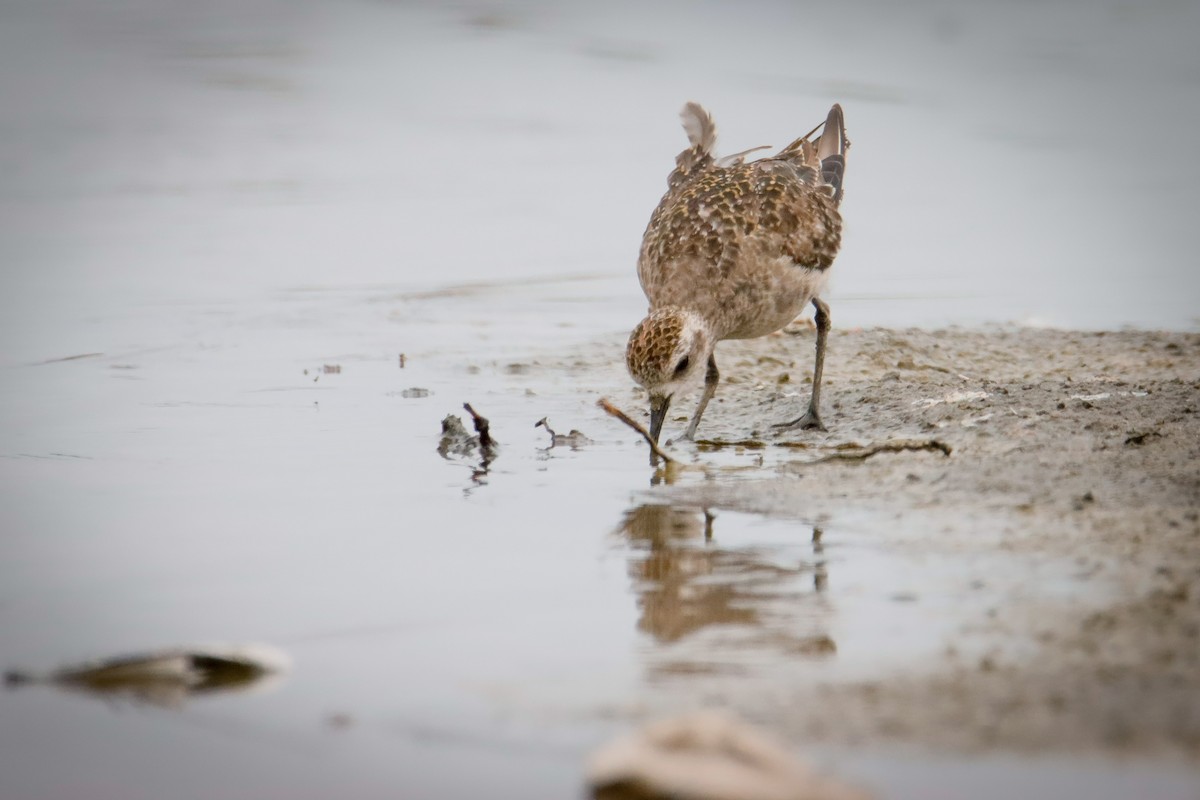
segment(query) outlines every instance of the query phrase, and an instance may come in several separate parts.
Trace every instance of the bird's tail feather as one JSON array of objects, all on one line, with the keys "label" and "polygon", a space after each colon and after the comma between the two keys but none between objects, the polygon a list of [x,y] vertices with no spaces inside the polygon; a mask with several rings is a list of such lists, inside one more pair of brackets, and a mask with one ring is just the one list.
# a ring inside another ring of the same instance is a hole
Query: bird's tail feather
[{"label": "bird's tail feather", "polygon": [[676,168],[668,178],[668,184],[672,187],[676,187],[688,179],[694,172],[709,167],[714,161],[713,154],[717,133],[715,123],[708,111],[695,102],[688,102],[681,111],[680,116],[689,141],[689,148],[678,154],[676,158]]},{"label": "bird's tail feather", "polygon": [[849,144],[846,134],[842,109],[839,104],[834,104],[830,110],[823,127],[823,132],[815,144],[823,181],[833,188],[834,201],[840,201],[842,194],[842,187],[845,170],[845,159]]},{"label": "bird's tail feather", "polygon": [[694,102],[687,102],[681,112],[680,116],[691,146],[698,149],[701,154],[712,155],[716,139],[716,127],[711,115],[704,107]]},{"label": "bird's tail feather", "polygon": [[[834,200],[840,202],[845,168],[845,156],[850,144],[846,136],[843,114],[840,105],[835,104],[829,111],[826,120],[785,147],[776,157],[789,160],[805,168],[806,180],[819,181],[831,191]],[[814,140],[810,138],[819,130],[822,134]]]}]

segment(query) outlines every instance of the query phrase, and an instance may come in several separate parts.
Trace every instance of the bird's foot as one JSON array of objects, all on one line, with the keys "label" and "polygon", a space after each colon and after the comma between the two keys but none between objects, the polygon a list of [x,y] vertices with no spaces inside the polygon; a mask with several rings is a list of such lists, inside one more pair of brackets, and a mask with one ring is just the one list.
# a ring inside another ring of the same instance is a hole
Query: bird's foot
[{"label": "bird's foot", "polygon": [[680,441],[694,442],[699,420],[697,419],[693,419],[684,433],[677,438]]},{"label": "bird's foot", "polygon": [[827,430],[820,418],[819,414],[814,408],[810,407],[804,415],[792,421],[773,425],[772,427],[778,430],[805,429],[815,429],[823,431]]}]

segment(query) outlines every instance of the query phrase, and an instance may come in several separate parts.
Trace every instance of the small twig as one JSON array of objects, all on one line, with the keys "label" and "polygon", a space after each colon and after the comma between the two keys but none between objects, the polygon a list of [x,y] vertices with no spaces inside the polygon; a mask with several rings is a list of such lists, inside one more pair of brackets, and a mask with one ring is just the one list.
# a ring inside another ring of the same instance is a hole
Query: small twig
[{"label": "small twig", "polygon": [[621,421],[640,434],[648,443],[653,454],[661,458],[668,463],[675,463],[675,459],[662,450],[644,427],[615,406],[604,397],[596,402],[602,410]]},{"label": "small twig", "polygon": [[699,439],[694,442],[700,448],[719,449],[723,448],[738,447],[755,450],[764,449],[767,447],[767,443],[761,440],[755,439],[730,440],[720,439]]},{"label": "small twig", "polygon": [[950,446],[938,440],[893,440],[867,446],[851,446],[806,463],[812,464],[835,460],[864,460],[879,453],[892,452],[931,450],[936,450],[948,457],[952,451]]},{"label": "small twig", "polygon": [[574,450],[594,443],[578,429],[573,429],[567,434],[559,434],[551,428],[547,418],[543,416],[533,427],[544,427],[551,437],[549,449],[559,446],[567,446]]},{"label": "small twig", "polygon": [[480,446],[486,453],[492,449],[495,443],[490,434],[489,427],[489,421],[484,417],[478,414],[469,403],[464,403],[462,407],[471,415],[475,429],[479,437]]}]

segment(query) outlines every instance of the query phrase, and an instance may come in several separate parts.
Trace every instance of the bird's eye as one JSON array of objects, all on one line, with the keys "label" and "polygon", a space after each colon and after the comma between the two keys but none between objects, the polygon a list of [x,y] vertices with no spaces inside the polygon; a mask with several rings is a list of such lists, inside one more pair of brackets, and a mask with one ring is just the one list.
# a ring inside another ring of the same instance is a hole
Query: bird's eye
[{"label": "bird's eye", "polygon": [[678,363],[675,369],[675,375],[682,375],[687,369],[690,363],[689,356],[684,356]]}]

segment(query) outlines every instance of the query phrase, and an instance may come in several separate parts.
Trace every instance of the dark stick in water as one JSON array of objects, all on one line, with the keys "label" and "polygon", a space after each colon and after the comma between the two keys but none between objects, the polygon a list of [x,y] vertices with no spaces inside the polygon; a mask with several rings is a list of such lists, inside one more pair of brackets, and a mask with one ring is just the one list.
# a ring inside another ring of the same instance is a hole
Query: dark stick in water
[{"label": "dark stick in water", "polygon": [[489,421],[477,413],[468,402],[462,405],[466,411],[471,415],[475,429],[479,437],[479,441],[481,448],[486,452],[490,451],[494,445],[494,440],[491,438],[489,430]]}]

